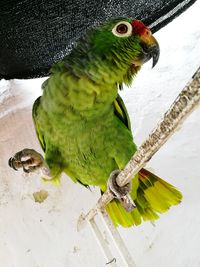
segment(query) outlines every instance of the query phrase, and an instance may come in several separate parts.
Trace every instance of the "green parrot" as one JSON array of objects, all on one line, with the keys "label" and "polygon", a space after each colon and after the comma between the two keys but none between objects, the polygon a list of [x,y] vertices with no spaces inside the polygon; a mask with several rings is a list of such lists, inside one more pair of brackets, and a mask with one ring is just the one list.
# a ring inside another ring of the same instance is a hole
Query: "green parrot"
[{"label": "green parrot", "polygon": [[[17,153],[9,159],[9,166],[16,170],[22,167],[25,172],[32,172],[39,168],[43,168],[48,176],[51,176],[51,182],[58,182],[63,171],[73,180],[85,186],[91,185],[99,187],[102,193],[108,188],[108,178],[113,171],[123,169],[137,149],[132,136],[130,120],[123,101],[118,93],[123,84],[130,85],[143,64],[152,58],[154,67],[159,57],[159,45],[149,29],[139,20],[123,18],[111,20],[90,29],[74,46],[72,52],[51,67],[51,76],[42,84],[43,94],[35,102],[33,108],[33,118],[37,135],[45,155],[44,159],[38,152],[27,148]],[[135,206],[130,212],[123,208],[122,197],[116,198],[107,205],[106,209],[115,226],[121,225],[127,227],[138,225],[143,221],[158,219],[158,214],[167,211],[171,206],[180,203],[182,196],[178,190],[160,178],[143,168],[134,178],[129,186],[130,194]]]}]

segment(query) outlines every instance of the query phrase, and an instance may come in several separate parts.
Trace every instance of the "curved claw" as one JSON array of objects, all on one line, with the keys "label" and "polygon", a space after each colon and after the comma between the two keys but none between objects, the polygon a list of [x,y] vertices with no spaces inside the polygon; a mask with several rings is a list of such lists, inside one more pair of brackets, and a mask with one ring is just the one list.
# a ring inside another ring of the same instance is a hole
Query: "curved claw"
[{"label": "curved claw", "polygon": [[8,165],[16,171],[18,171],[18,170],[15,166],[14,161],[15,163],[15,159],[16,158],[13,157],[9,158],[8,163]]},{"label": "curved claw", "polygon": [[23,165],[23,171],[26,173],[30,173],[30,169],[26,169]]}]

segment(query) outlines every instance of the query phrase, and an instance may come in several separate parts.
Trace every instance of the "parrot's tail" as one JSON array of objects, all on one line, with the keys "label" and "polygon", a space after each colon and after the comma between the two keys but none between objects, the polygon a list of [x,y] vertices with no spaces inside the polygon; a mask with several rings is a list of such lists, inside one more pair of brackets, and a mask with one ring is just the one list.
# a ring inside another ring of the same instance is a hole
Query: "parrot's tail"
[{"label": "parrot's tail", "polygon": [[175,188],[171,185],[155,175],[145,169],[141,169],[138,175],[138,179],[139,183],[136,196],[135,198],[134,188],[130,194],[133,198],[136,208],[132,212],[128,213],[121,205],[119,201],[115,199],[109,203],[106,207],[106,209],[112,220],[115,226],[121,225],[124,227],[129,227],[141,224],[143,218],[144,221],[151,220],[155,220],[159,218],[158,213],[162,213],[167,211],[171,206],[176,205],[180,203],[182,198],[182,194]]}]

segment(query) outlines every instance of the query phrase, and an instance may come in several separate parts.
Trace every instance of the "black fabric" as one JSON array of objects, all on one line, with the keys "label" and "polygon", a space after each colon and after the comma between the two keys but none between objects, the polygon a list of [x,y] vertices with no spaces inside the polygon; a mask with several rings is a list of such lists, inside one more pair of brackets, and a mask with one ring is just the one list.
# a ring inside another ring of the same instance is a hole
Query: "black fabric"
[{"label": "black fabric", "polygon": [[22,0],[1,0],[0,5],[0,78],[10,79],[13,78],[26,78],[41,77],[47,75],[52,64],[60,59],[70,51],[70,45],[79,37],[84,33],[87,28],[97,23],[116,17],[128,17],[140,19],[147,25],[151,27],[153,32],[158,30],[169,22],[195,2],[195,0],[186,0],[182,1],[178,0],[103,0],[94,0]]}]

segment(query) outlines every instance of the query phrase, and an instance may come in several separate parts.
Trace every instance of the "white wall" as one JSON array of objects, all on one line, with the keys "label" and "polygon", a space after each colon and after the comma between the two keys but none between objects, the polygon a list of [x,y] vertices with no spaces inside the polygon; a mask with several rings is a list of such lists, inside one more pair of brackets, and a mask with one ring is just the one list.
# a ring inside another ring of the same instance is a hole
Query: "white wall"
[{"label": "white wall", "polygon": [[[31,115],[31,106],[34,100],[40,93],[40,85],[43,80],[28,80],[0,81],[0,219],[0,267],[78,267],[105,266],[106,262],[88,226],[78,234],[76,228],[77,219],[82,211],[88,211],[95,203],[99,196],[98,189],[91,192],[63,177],[62,186],[56,187],[50,184],[46,185],[41,182],[39,175],[26,176],[20,172],[14,172],[7,165],[8,158],[21,149],[25,147],[40,149],[34,132]],[[152,159],[148,165],[156,173],[179,188],[183,193],[184,197],[182,203],[165,214],[154,225],[144,222],[141,226],[130,229],[119,229],[138,267],[149,267],[153,266],[166,267],[200,267],[200,257],[199,253],[200,241],[200,195],[200,109],[196,109],[181,128],[162,148]],[[159,63],[154,69],[150,69],[150,63],[146,65],[137,77],[132,87],[124,90],[122,94],[130,114],[135,141],[138,145],[142,143],[192,75],[199,65],[200,53],[200,2],[198,1],[182,15],[156,34],[161,48],[161,55]],[[41,189],[49,191],[49,197],[41,204],[35,203],[32,194]]]}]

